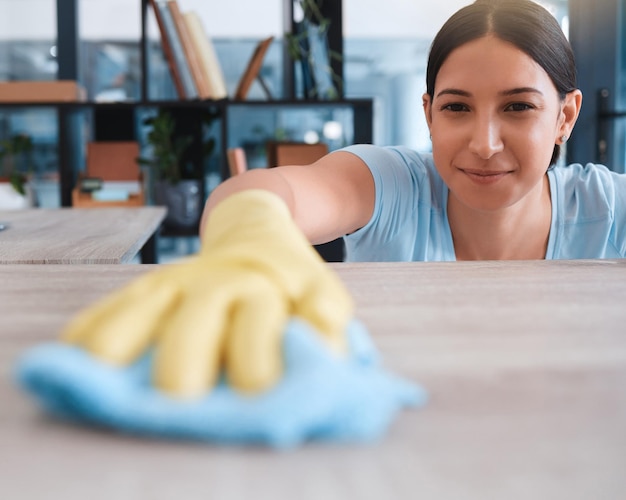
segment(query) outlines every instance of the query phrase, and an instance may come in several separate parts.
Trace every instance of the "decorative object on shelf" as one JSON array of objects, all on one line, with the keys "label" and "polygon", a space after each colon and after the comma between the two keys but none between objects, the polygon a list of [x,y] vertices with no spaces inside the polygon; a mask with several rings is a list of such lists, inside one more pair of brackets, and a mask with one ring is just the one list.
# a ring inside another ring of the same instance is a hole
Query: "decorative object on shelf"
[{"label": "decorative object on shelf", "polygon": [[234,96],[234,100],[244,100],[248,93],[250,87],[255,79],[259,82],[267,98],[271,101],[272,97],[269,88],[260,74],[263,60],[268,49],[274,39],[274,36],[269,36],[258,43],[240,79]]},{"label": "decorative object on shelf", "polygon": [[334,100],[340,97],[337,87],[343,87],[340,79],[333,70],[331,64],[331,59],[340,59],[342,55],[330,50],[327,37],[331,21],[323,16],[319,6],[325,0],[294,0],[294,32],[286,35],[289,53],[292,59],[300,64],[301,93],[305,99],[311,99]]},{"label": "decorative object on shelf", "polygon": [[33,150],[33,145],[30,136],[23,134],[17,134],[0,141],[0,210],[22,209],[34,205],[32,191],[28,185],[28,181],[30,168],[30,162],[29,153]]},{"label": "decorative object on shelf", "polygon": [[[168,110],[160,109],[157,114],[144,120],[144,124],[151,127],[147,137],[147,141],[151,149],[151,155],[137,158],[137,164],[151,168],[153,184],[155,204],[166,206],[169,210],[163,225],[167,227],[177,229],[196,229],[199,223],[203,205],[203,193],[204,169],[195,167],[192,163],[185,161],[185,154],[193,141],[193,137],[189,135],[176,135],[176,123],[172,115]],[[204,159],[212,154],[215,148],[215,142],[214,137],[202,142],[203,155]],[[207,111],[204,122],[204,126],[209,126],[219,114],[213,111]]]},{"label": "decorative object on shelf", "polygon": [[75,102],[86,101],[87,95],[85,88],[78,82],[71,80],[29,81],[28,80],[14,81],[0,82],[0,103],[22,102],[24,103],[43,102]]},{"label": "decorative object on shelf", "polygon": [[234,147],[227,150],[227,164],[228,162],[230,176],[240,175],[248,170],[247,161],[245,151],[243,147]]}]

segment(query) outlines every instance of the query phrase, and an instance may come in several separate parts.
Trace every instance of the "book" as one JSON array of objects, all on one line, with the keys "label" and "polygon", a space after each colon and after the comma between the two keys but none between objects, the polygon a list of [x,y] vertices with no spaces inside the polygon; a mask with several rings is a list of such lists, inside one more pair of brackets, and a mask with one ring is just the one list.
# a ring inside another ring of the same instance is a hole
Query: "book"
[{"label": "book", "polygon": [[194,81],[198,96],[203,99],[208,99],[212,97],[209,83],[201,66],[201,61],[196,49],[195,45],[192,40],[187,25],[184,20],[183,14],[178,4],[177,0],[168,0],[167,4],[179,37],[191,75]]},{"label": "book", "polygon": [[228,97],[225,80],[221,66],[211,39],[206,32],[204,28],[201,20],[197,13],[193,11],[183,13],[183,18],[188,28],[189,33],[200,59],[202,69],[209,84],[212,99],[222,99]]},{"label": "book", "polygon": [[87,96],[84,88],[78,82],[71,80],[54,80],[50,81],[18,81],[0,82],[0,102],[6,103],[11,102],[58,102],[85,101]]},{"label": "book", "polygon": [[250,87],[256,78],[258,79],[269,98],[269,91],[261,78],[259,73],[266,53],[274,37],[272,36],[260,41],[257,45],[238,84],[234,97],[235,100],[244,100],[246,97]]},{"label": "book", "polygon": [[171,13],[166,0],[162,1],[157,1],[157,5],[161,12],[161,14],[172,51],[175,63],[181,76],[183,87],[187,98],[195,98],[199,96],[188,64],[182,44]]},{"label": "book", "polygon": [[183,80],[183,76],[174,49],[172,42],[172,38],[168,33],[168,26],[171,32],[176,32],[172,22],[168,23],[164,14],[167,13],[170,20],[169,11],[166,5],[163,1],[155,0],[149,0],[155,16],[161,36],[162,49],[167,63],[169,67],[173,82],[179,97],[183,99],[190,97],[187,93],[186,86]]}]

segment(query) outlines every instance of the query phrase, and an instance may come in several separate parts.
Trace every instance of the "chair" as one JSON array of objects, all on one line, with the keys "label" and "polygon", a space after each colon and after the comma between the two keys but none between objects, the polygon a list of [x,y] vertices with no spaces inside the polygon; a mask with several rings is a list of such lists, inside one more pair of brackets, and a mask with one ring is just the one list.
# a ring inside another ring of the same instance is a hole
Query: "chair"
[{"label": "chair", "polygon": [[[145,198],[142,183],[142,174],[136,160],[139,155],[139,144],[134,141],[104,141],[102,142],[90,142],[87,146],[87,165],[84,173],[79,174],[78,182],[72,191],[72,206],[77,207],[103,207],[126,206],[140,206],[145,205]],[[84,178],[98,179],[103,186],[108,189],[100,190],[101,194],[108,190],[127,194],[126,199],[110,200],[100,200],[93,197],[91,192],[85,192],[82,188]]]}]

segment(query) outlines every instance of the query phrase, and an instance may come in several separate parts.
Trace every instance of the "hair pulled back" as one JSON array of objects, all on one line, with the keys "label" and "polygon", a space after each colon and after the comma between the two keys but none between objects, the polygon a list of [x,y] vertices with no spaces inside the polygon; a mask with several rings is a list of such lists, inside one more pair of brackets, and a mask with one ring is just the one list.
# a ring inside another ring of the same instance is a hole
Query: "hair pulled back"
[{"label": "hair pulled back", "polygon": [[[512,44],[529,56],[544,69],[555,86],[561,99],[577,88],[575,60],[571,47],[556,19],[547,10],[531,0],[477,0],[473,3],[459,10],[446,22],[435,37],[431,46],[426,73],[426,91],[432,100],[434,96],[436,78],[442,65],[453,50],[469,42],[487,35],[492,35]],[[560,153],[560,146],[556,144],[551,161],[551,165],[555,163]]]}]

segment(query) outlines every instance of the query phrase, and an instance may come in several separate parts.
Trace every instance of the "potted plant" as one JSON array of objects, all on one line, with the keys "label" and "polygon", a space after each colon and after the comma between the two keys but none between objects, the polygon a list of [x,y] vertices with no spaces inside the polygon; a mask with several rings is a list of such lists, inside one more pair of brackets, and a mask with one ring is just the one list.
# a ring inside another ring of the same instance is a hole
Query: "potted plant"
[{"label": "potted plant", "polygon": [[0,141],[0,209],[20,209],[32,206],[32,192],[27,185],[29,168],[29,154],[33,148],[31,137],[25,134],[18,134]]},{"label": "potted plant", "polygon": [[[155,204],[167,206],[168,213],[164,222],[165,226],[174,229],[195,229],[199,223],[203,204],[204,169],[197,166],[212,154],[215,147],[215,140],[211,138],[202,142],[202,158],[194,162],[189,160],[189,150],[194,140],[193,136],[177,134],[176,122],[171,112],[161,108],[157,114],[144,120],[144,124],[150,127],[147,137],[149,151],[148,155],[137,158],[139,165],[149,168],[152,175],[154,199]],[[218,115],[214,112],[207,112],[203,117],[204,125],[209,125]]]}]

